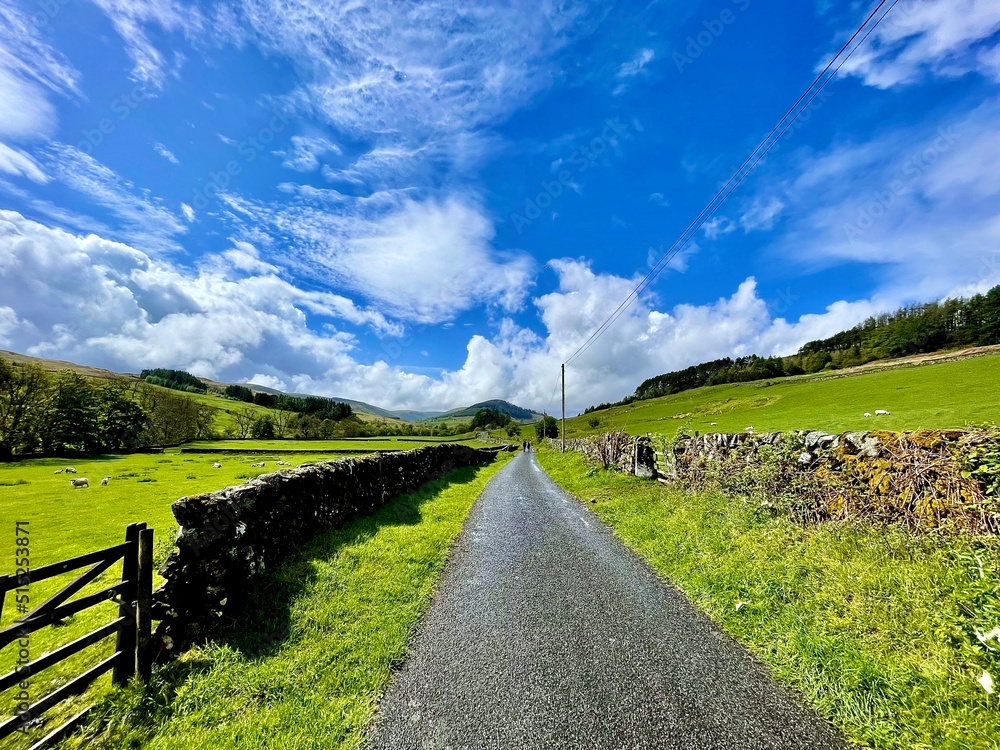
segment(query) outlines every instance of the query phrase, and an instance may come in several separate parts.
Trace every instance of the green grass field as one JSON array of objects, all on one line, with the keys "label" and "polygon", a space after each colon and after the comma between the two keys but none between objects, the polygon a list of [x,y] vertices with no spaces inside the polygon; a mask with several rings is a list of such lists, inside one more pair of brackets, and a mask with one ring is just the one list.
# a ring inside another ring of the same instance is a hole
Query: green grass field
[{"label": "green grass field", "polygon": [[[258,603],[256,622],[225,643],[191,650],[157,676],[146,690],[136,687],[113,694],[97,712],[108,724],[102,735],[72,740],[69,747],[105,748],[144,747],[154,750],[222,750],[228,748],[359,748],[377,701],[405,651],[413,628],[428,604],[450,548],[472,506],[490,478],[513,456],[502,453],[494,465],[458,470],[412,494],[398,498],[372,516],[319,536],[297,557],[270,576]],[[275,632],[286,633],[275,643],[268,635]]]},{"label": "green grass field", "polygon": [[[279,445],[285,449],[301,445],[331,453],[219,454],[182,453],[176,448],[161,454],[139,454],[81,459],[35,459],[0,465],[0,574],[14,572],[15,522],[28,521],[32,567],[40,566],[122,542],[126,524],[144,521],[155,530],[157,566],[167,557],[177,526],[171,512],[171,503],[183,496],[221,489],[282,468],[275,464],[278,459],[292,465],[344,458],[343,450],[356,449],[407,450],[436,441],[364,443],[360,441],[273,441],[264,445]],[[114,619],[115,606],[108,604],[80,613],[61,628],[47,628],[32,635],[31,650],[35,657]],[[111,640],[89,649],[68,662],[41,673],[34,681],[33,694],[37,699],[111,653]],[[31,586],[32,603],[38,604],[71,579],[70,574]],[[106,587],[121,572],[118,566],[84,590],[84,594]],[[9,648],[0,653],[0,674],[15,668],[15,653]],[[0,718],[12,712],[13,690],[0,695]],[[8,594],[0,625],[7,625],[18,615]],[[73,489],[69,477],[89,478],[90,488]],[[111,678],[102,677],[92,694],[106,690]],[[77,699],[57,711],[62,716],[83,702]],[[68,466],[78,469],[75,475],[53,473]],[[246,441],[245,448],[260,449],[260,444]],[[103,476],[112,477],[108,486],[99,485]],[[263,469],[251,465],[262,461],[267,465]],[[216,460],[223,465],[218,469],[212,468]]]},{"label": "green grass field", "polygon": [[767,666],[771,673],[861,746],[897,750],[996,750],[1000,745],[1000,715],[996,696],[988,695],[977,681],[985,670],[1000,679],[1000,653],[990,651],[976,639],[975,632],[987,633],[1000,624],[1000,547],[996,539],[913,536],[900,529],[877,529],[863,523],[829,523],[805,527],[764,511],[758,503],[709,491],[692,494],[628,475],[598,470],[579,455],[540,448],[537,458],[558,483],[584,501],[624,542]]},{"label": "green grass field", "polygon": [[[800,430],[822,430],[833,432],[868,429],[905,430],[924,428],[943,428],[1000,422],[1000,353],[973,358],[828,377],[806,377],[707,387],[567,419],[567,434],[572,437],[624,427],[631,434],[659,433],[671,436],[683,428],[705,432],[739,432],[752,425],[757,432]],[[888,409],[890,416],[866,419],[863,414]],[[595,428],[587,423],[595,417],[601,423]]]}]

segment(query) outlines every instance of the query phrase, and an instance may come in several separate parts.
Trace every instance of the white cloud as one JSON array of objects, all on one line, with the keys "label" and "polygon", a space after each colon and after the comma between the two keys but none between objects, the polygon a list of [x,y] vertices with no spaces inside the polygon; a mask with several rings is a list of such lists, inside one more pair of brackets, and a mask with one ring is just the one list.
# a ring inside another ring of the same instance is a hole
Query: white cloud
[{"label": "white cloud", "polygon": [[1000,134],[995,126],[1000,117],[1000,98],[949,118],[897,129],[866,142],[835,146],[822,153],[793,157],[784,174],[777,174],[763,190],[764,195],[779,194],[785,204],[782,234],[771,247],[772,252],[810,271],[849,263],[870,265],[882,292],[899,301],[921,301],[938,298],[975,280],[1000,282],[1000,269],[984,267],[984,260],[1000,254],[1000,220],[995,209],[1000,201]]},{"label": "white cloud", "polygon": [[178,164],[180,163],[177,157],[161,143],[157,142],[153,144],[153,146],[155,152],[167,160],[174,164]]},{"label": "white cloud", "polygon": [[290,151],[275,151],[277,155],[284,156],[283,166],[302,172],[308,172],[315,171],[320,166],[320,157],[330,153],[339,155],[342,151],[338,146],[327,139],[322,137],[291,136],[292,147]]},{"label": "white cloud", "polygon": [[655,192],[649,195],[649,201],[655,205],[663,207],[668,207],[670,204],[669,200],[661,193]]},{"label": "white cloud", "polygon": [[655,58],[655,54],[653,50],[648,48],[643,48],[638,51],[633,59],[621,65],[616,73],[616,77],[621,78],[633,77],[637,75]]},{"label": "white cloud", "polygon": [[247,383],[281,391],[287,391],[287,384],[279,378],[268,374],[257,373],[245,381]]},{"label": "white cloud", "polygon": [[174,237],[187,231],[187,225],[158,199],[126,180],[92,157],[77,148],[54,142],[47,150],[46,168],[54,178],[80,193],[87,199],[111,211],[122,221],[121,238],[137,244],[146,250],[167,251],[179,248]]},{"label": "white cloud", "polygon": [[[585,261],[565,259],[551,261],[559,286],[534,300],[545,331],[541,335],[504,318],[492,336],[473,335],[468,341],[464,365],[434,377],[401,368],[413,339],[388,338],[372,363],[360,362],[354,338],[322,321],[343,320],[391,334],[401,333],[378,314],[337,295],[305,291],[282,280],[259,257],[254,246],[238,242],[224,253],[206,257],[194,271],[185,271],[125,245],[93,236],[76,236],[32,222],[14,212],[0,212],[0,284],[11,292],[0,312],[0,342],[9,348],[131,371],[150,366],[174,366],[217,379],[252,382],[280,389],[359,399],[391,408],[448,408],[498,396],[538,409],[552,408],[559,367],[588,337],[614,303],[629,294],[637,279],[595,273]],[[834,302],[823,313],[806,315],[795,322],[773,317],[750,277],[730,295],[702,305],[681,304],[658,310],[651,297],[641,299],[567,371],[571,412],[593,403],[621,398],[649,376],[723,356],[793,352],[806,341],[831,335],[879,311],[894,308],[900,300],[884,295],[867,300]]]},{"label": "white cloud", "polygon": [[994,0],[904,0],[896,6],[863,47],[844,65],[842,72],[860,77],[867,85],[885,89],[898,85],[914,83],[928,75],[958,77],[978,70],[1000,81],[992,37],[1000,30],[1000,5]]},{"label": "white cloud", "polygon": [[13,348],[33,354],[101,363],[129,371],[159,364],[193,369],[207,377],[218,377],[234,367],[257,373],[273,362],[314,372],[342,362],[354,345],[354,337],[331,327],[327,333],[315,333],[308,325],[324,328],[337,320],[372,328],[382,334],[399,335],[402,329],[388,322],[380,313],[360,308],[342,295],[304,290],[285,281],[267,268],[239,262],[253,255],[246,246],[234,247],[231,253],[205,256],[194,271],[182,269],[128,246],[93,235],[77,236],[30,221],[14,211],[0,211],[0,284],[6,290],[4,303],[13,313],[3,313],[3,336]]},{"label": "white cloud", "polygon": [[134,65],[131,76],[135,80],[155,88],[162,88],[171,67],[178,68],[182,59],[175,55],[171,61],[149,40],[148,27],[156,27],[160,33],[179,33],[192,38],[205,29],[205,21],[200,11],[192,5],[185,5],[174,0],[92,0],[95,4],[103,10],[124,42],[127,54],[132,58]]},{"label": "white cloud", "polygon": [[735,231],[736,225],[725,216],[716,216],[704,223],[702,229],[708,239],[713,240]]},{"label": "white cloud", "polygon": [[746,233],[759,230],[769,231],[773,228],[785,205],[783,201],[776,197],[772,197],[766,201],[758,199],[752,202],[743,212],[739,220],[740,225]]},{"label": "white cloud", "polygon": [[0,118],[0,137],[31,139],[47,136],[54,131],[56,124],[55,109],[47,97],[51,93],[74,95],[79,93],[78,86],[79,74],[62,55],[42,41],[35,19],[45,16],[26,14],[12,4],[0,4],[0,100],[3,104],[3,114]]},{"label": "white cloud", "polygon": [[195,211],[189,204],[181,202],[181,211],[185,218],[189,222],[193,222],[195,219]]},{"label": "white cloud", "polygon": [[48,178],[36,162],[25,152],[0,142],[0,171],[18,176],[22,176],[35,182],[44,184],[48,182]]},{"label": "white cloud", "polygon": [[406,191],[386,191],[358,200],[335,191],[288,185],[284,187],[300,199],[277,205],[262,205],[227,196],[234,220],[242,227],[252,225],[283,237],[286,242],[272,251],[276,260],[323,282],[344,285],[360,293],[393,316],[412,321],[436,324],[478,304],[495,304],[504,310],[516,310],[523,304],[534,265],[529,256],[519,253],[499,253],[492,248],[493,225],[478,207],[456,197],[419,201],[409,198]]}]

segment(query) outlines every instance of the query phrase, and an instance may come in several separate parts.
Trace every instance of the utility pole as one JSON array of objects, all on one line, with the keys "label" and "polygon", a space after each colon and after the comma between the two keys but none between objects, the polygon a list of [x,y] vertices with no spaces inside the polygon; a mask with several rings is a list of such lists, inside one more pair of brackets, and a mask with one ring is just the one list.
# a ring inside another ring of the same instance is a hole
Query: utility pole
[{"label": "utility pole", "polygon": [[564,453],[566,448],[565,442],[566,436],[565,413],[565,364],[561,364],[562,395],[562,411],[561,452]]}]

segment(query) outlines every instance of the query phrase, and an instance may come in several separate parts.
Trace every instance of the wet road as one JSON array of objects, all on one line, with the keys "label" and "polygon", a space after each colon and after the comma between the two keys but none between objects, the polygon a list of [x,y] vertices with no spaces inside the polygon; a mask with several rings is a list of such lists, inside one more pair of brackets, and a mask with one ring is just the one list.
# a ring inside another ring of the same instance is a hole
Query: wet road
[{"label": "wet road", "polygon": [[817,716],[799,706],[745,652],[635,556],[587,508],[557,487],[530,454],[520,454],[490,482],[471,514],[405,662],[384,697],[369,745],[380,749],[483,748],[841,748],[845,745]]}]

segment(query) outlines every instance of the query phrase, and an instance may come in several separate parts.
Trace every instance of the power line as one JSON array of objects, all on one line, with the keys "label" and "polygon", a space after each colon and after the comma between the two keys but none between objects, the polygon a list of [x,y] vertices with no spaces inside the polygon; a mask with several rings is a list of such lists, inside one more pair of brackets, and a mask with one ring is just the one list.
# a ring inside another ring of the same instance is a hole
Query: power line
[{"label": "power line", "polygon": [[[803,93],[729,179],[633,290],[611,314],[565,362],[568,366],[577,359],[620,318],[638,296],[691,240],[696,232],[712,217],[774,147],[787,131],[837,75],[841,69],[897,4],[898,0],[882,0]],[[888,2],[888,9],[869,27],[871,22]],[[860,35],[860,41],[841,59]]]}]

